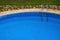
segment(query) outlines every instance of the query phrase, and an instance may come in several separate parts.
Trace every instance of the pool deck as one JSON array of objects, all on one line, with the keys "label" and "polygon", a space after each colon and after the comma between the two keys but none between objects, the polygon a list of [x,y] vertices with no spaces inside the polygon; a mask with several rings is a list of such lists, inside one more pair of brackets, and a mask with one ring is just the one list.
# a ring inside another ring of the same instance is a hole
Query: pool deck
[{"label": "pool deck", "polygon": [[30,9],[24,9],[12,10],[0,12],[0,16],[4,16],[5,15],[17,13],[28,12],[47,12],[51,13],[60,14],[60,10],[54,9],[56,10],[50,9],[43,9],[39,8],[41,9],[37,8],[34,8]]}]

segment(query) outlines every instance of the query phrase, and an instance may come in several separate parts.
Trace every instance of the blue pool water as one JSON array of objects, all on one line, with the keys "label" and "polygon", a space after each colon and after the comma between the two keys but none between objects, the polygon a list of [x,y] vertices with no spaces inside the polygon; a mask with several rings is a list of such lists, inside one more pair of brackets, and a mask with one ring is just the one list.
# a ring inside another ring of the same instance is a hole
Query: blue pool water
[{"label": "blue pool water", "polygon": [[39,12],[27,12],[23,13],[20,13],[16,14],[18,13],[14,14],[8,15],[0,17],[0,40],[60,40],[60,15],[51,13]]}]

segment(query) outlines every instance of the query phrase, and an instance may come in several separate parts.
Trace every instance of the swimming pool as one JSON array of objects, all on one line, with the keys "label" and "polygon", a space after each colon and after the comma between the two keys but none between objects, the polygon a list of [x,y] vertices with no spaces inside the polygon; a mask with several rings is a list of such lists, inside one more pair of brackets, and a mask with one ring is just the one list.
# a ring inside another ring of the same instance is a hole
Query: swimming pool
[{"label": "swimming pool", "polygon": [[52,13],[42,12],[26,12],[22,13],[19,13],[13,14],[2,16],[0,18],[0,40],[60,40],[60,15]]}]

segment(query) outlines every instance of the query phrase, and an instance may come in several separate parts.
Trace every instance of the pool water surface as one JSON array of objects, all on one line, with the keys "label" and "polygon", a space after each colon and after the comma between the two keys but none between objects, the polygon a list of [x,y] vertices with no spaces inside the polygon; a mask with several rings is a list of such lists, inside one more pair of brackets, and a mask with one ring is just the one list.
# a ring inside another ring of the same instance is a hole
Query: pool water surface
[{"label": "pool water surface", "polygon": [[52,13],[40,12],[26,12],[24,13],[19,13],[7,15],[0,17],[0,40],[60,40],[60,15]]}]

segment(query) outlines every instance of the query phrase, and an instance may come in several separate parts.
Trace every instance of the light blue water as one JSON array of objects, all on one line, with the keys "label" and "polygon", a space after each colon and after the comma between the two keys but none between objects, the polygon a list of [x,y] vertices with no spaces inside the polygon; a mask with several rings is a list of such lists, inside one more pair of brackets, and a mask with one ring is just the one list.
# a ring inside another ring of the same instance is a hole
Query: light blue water
[{"label": "light blue water", "polygon": [[25,12],[27,13],[13,14],[0,17],[0,40],[60,40],[60,15],[48,13],[36,12]]}]

